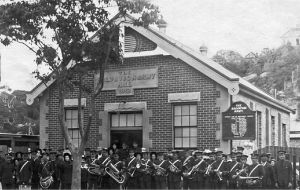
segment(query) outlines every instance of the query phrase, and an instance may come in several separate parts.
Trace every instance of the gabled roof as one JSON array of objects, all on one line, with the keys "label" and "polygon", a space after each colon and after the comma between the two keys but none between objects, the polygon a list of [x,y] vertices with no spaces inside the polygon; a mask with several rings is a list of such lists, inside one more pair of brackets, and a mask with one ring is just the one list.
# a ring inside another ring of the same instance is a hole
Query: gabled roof
[{"label": "gabled roof", "polygon": [[[204,74],[219,84],[227,88],[230,95],[234,95],[238,94],[241,90],[248,94],[282,110],[286,112],[294,112],[291,108],[275,99],[271,96],[258,88],[241,77],[230,71],[219,64],[210,59],[205,56],[201,55],[200,52],[194,50],[171,38],[165,34],[150,27],[146,28],[139,26],[134,26],[133,24],[125,23],[124,25],[133,29],[152,41],[157,44],[157,46],[174,57],[180,59],[200,72]],[[55,81],[51,81],[47,86],[42,83],[38,85],[41,85],[36,87],[27,95],[27,103],[33,102],[34,98],[35,98],[45,90],[50,85]],[[129,15],[127,15],[125,19],[133,20],[134,18]]]}]

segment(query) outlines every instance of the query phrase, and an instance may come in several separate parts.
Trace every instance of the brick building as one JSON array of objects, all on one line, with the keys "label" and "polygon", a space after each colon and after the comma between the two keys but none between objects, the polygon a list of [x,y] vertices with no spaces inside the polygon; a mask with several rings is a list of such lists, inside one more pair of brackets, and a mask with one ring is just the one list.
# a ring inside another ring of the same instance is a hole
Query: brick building
[{"label": "brick building", "polygon": [[[125,36],[120,38],[124,44],[124,64],[110,64],[106,70],[104,87],[96,101],[97,116],[92,123],[88,144],[89,147],[108,147],[114,142],[120,144],[124,142],[130,145],[134,140],[142,147],[150,148],[150,150],[165,150],[171,148],[220,148],[229,153],[230,143],[222,139],[222,113],[228,109],[231,102],[243,100],[252,109],[257,111],[257,137],[254,143],[259,147],[272,144],[279,145],[289,145],[289,121],[291,109],[257,88],[242,78],[227,70],[217,63],[209,59],[202,53],[194,51],[167,36],[165,32],[166,23],[162,23],[159,30],[134,26],[130,24],[121,25]],[[38,97],[40,102],[40,147],[46,147],[57,148],[65,144],[60,129],[57,115],[58,111],[58,104],[56,83],[52,79],[46,86],[42,83],[35,87],[27,96],[27,101],[29,105]],[[70,135],[75,142],[81,142],[76,122],[77,110],[77,91],[69,92],[65,101],[66,123],[69,128]],[[91,70],[89,77],[84,79],[93,87],[95,78],[99,77],[96,71]],[[87,120],[87,108],[89,104],[87,99],[83,97],[82,102],[84,124]],[[133,19],[129,15],[126,19]]]}]

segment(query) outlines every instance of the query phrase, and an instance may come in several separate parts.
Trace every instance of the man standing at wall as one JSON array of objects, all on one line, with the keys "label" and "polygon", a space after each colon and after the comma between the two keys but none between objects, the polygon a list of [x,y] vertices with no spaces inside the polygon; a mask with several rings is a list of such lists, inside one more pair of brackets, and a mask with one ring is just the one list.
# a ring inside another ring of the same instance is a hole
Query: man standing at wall
[{"label": "man standing at wall", "polygon": [[292,187],[292,164],[288,161],[286,160],[285,153],[287,152],[283,151],[278,151],[279,157],[279,161],[275,163],[274,169],[275,173],[275,187],[281,189],[288,189]]}]

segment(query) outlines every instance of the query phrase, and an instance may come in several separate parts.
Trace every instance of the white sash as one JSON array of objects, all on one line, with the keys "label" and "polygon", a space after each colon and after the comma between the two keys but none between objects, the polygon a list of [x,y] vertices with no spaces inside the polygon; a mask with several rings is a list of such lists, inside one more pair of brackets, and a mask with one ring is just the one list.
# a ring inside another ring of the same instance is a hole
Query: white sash
[{"label": "white sash", "polygon": [[257,164],[251,171],[249,174],[250,177],[251,175],[260,164]]},{"label": "white sash", "polygon": [[129,167],[130,165],[133,161],[134,159],[135,161],[135,157],[133,157],[128,164]]},{"label": "white sash", "polygon": [[236,164],[231,168],[230,172],[237,166],[238,162],[236,162]]},{"label": "white sash", "polygon": [[178,159],[172,163],[174,165],[178,162],[180,161]]},{"label": "white sash", "polygon": [[183,165],[184,167],[187,163],[187,161],[193,156],[188,156],[184,161]]},{"label": "white sash", "polygon": [[19,171],[20,174],[21,172],[25,166],[29,161],[26,161],[22,166],[20,170]]},{"label": "white sash", "polygon": [[222,160],[217,169],[218,172],[219,170],[222,165],[224,161],[225,160]]}]

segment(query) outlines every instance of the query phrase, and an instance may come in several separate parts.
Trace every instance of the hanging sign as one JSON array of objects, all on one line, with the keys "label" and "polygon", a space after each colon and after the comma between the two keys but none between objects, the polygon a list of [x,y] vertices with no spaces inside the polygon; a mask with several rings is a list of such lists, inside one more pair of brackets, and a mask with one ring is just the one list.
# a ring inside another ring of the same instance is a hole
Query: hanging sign
[{"label": "hanging sign", "polygon": [[244,139],[255,140],[256,132],[255,118],[255,114],[256,112],[251,110],[244,102],[236,102],[231,105],[231,106],[227,111],[222,113],[222,117],[223,137],[224,140],[235,140],[240,139],[238,140]]}]

